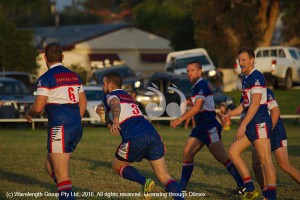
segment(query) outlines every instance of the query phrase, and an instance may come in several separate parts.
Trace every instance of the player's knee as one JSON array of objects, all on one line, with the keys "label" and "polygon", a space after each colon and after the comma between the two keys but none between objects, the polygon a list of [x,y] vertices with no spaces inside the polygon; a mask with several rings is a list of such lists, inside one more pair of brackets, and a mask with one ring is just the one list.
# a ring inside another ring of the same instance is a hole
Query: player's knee
[{"label": "player's knee", "polygon": [[234,152],[233,148],[229,148],[228,152],[228,156],[230,160],[233,160],[237,155],[235,151]]},{"label": "player's knee", "polygon": [[261,158],[260,161],[261,166],[266,170],[266,169],[269,170],[273,170],[274,168],[272,161],[272,160],[265,158]]},{"label": "player's knee", "polygon": [[287,172],[286,173],[290,171],[291,166],[287,163],[285,163],[281,162],[282,163],[279,163],[280,168],[283,172]]},{"label": "player's knee", "polygon": [[266,157],[260,157],[259,159],[259,163],[260,163],[262,167],[267,167],[268,163],[268,159],[267,161]]}]

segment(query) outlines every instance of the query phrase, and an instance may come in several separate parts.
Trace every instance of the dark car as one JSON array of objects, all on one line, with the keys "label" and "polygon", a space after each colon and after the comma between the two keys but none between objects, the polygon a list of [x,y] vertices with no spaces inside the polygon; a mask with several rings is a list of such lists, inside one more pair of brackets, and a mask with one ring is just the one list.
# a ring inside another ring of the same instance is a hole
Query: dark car
[{"label": "dark car", "polygon": [[135,90],[143,87],[143,79],[140,77],[127,66],[125,65],[120,65],[118,66],[114,66],[106,68],[101,69],[97,69],[92,75],[90,80],[90,84],[94,83],[98,85],[102,85],[103,83],[103,76],[108,73],[113,72],[114,72],[120,75],[122,79],[123,83],[122,84],[122,89],[128,92],[131,92]]},{"label": "dark car", "polygon": [[0,77],[7,78],[12,78],[16,79],[20,81],[27,87],[30,92],[33,92],[36,86],[37,76],[28,72],[10,71],[6,71],[4,72],[0,72]]},{"label": "dark car", "polygon": [[0,118],[18,118],[24,116],[25,112],[34,101],[33,97],[29,92],[25,85],[21,82],[15,79],[9,78],[1,78],[0,76]]},{"label": "dark car", "polygon": [[[177,88],[188,100],[191,96],[191,91],[192,85],[186,75],[182,74],[181,75],[165,72],[163,73],[156,73],[151,76],[146,86],[149,87],[156,88],[161,92],[164,97],[166,102],[166,106],[173,102],[179,105],[181,103],[182,99],[179,93],[172,88]],[[145,109],[149,103],[155,103],[160,106],[161,101],[160,95],[154,92],[144,91],[139,91],[136,97],[138,103],[141,110],[145,113]],[[216,108],[219,108],[222,103],[226,104],[227,108],[234,109],[235,107],[235,103],[234,99],[229,97],[223,93],[215,89],[213,85],[208,81],[209,84],[213,92],[213,96]],[[158,113],[163,111],[158,109],[165,109],[157,105],[156,109]],[[165,111],[162,116],[168,116]]]}]

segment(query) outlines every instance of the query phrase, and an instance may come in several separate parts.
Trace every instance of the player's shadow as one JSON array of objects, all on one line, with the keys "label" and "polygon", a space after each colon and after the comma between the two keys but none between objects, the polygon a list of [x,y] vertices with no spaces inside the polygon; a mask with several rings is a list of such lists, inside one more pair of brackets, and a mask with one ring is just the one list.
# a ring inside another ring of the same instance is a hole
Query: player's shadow
[{"label": "player's shadow", "polygon": [[[95,170],[96,170],[101,167],[104,167],[112,170],[112,163],[110,162],[103,161],[80,157],[73,157],[73,160],[78,160],[88,162],[92,165],[87,169],[94,171]],[[153,171],[145,170],[138,168],[136,169],[143,175],[150,178],[155,179],[156,183],[158,180],[156,177],[156,176]],[[145,159],[144,162],[147,162]]]},{"label": "player's shadow", "polygon": [[[188,183],[188,188],[191,188],[191,191],[194,191],[193,188],[197,188],[197,192],[204,193],[208,195],[209,198],[209,194],[214,194],[214,196],[218,196],[223,198],[221,199],[237,199],[238,197],[234,195],[233,191],[236,187],[235,183],[234,185],[229,184],[227,188],[227,184],[222,185],[223,191],[220,188],[210,184],[206,182],[201,182],[201,177],[199,177],[199,181],[195,180]],[[195,168],[199,168],[204,172],[201,172],[202,176],[209,176],[209,174],[213,174],[218,176],[222,175],[226,175],[230,177],[231,179],[231,176],[227,170],[222,164],[217,161],[213,161],[216,162],[216,166],[213,166],[204,160],[202,161],[198,161],[196,165],[195,163]],[[231,181],[234,183],[234,180]]]},{"label": "player's shadow", "polygon": [[[88,162],[92,165],[88,168],[88,169],[93,171],[99,169],[97,168],[104,167],[110,169],[112,172],[112,162],[108,162],[100,160],[96,160],[87,158],[79,157],[73,157],[73,160],[78,160]],[[155,174],[151,171],[145,170],[143,170],[139,168],[137,168],[138,171],[145,176],[150,178],[154,177],[156,178]],[[145,159],[144,162],[147,162]]]},{"label": "player's shadow", "polygon": [[[219,199],[239,199],[239,197],[233,195],[233,188],[223,187],[225,190],[225,192],[220,191],[220,188],[210,184],[205,183],[201,183],[199,179],[199,182],[195,182],[193,181],[189,182],[188,187],[189,188],[191,188],[191,190],[188,189],[188,192],[192,192],[202,193],[206,193],[207,196],[205,197],[209,198],[210,194],[213,194],[213,196],[217,196],[221,198]],[[194,190],[193,188],[198,188]],[[202,196],[201,199],[203,198]]]},{"label": "player's shadow", "polygon": [[212,174],[219,175],[228,174],[228,176],[231,176],[227,170],[222,164],[215,160],[216,164],[220,166],[212,166],[211,163],[207,163],[204,159],[203,162],[199,162],[194,166],[202,170],[205,177],[206,174],[214,173]]},{"label": "player's shadow", "polygon": [[[91,165],[92,166],[88,168],[91,170],[97,170],[97,168],[101,167],[105,167],[112,170],[112,162],[108,162],[100,160],[96,160],[87,158],[79,157],[73,157],[73,160],[79,160],[87,162],[89,162]],[[147,177],[149,176],[152,177],[154,176],[155,178],[155,174],[154,173],[147,170],[143,170],[138,168],[138,171]],[[144,162],[147,162],[145,159]]]},{"label": "player's shadow", "polygon": [[[10,182],[14,182],[18,184],[29,185],[42,187],[46,189],[48,191],[56,192],[56,185],[53,181],[53,185],[52,183],[45,182],[29,176],[12,172],[6,171],[2,169],[0,169],[0,179],[6,180]],[[83,191],[89,191],[88,189],[82,188],[76,188],[76,190]],[[2,193],[1,195],[3,195]],[[49,178],[50,180],[50,177]]]},{"label": "player's shadow", "polygon": [[52,184],[45,182],[39,180],[26,175],[16,173],[3,170],[4,169],[0,169],[0,178],[6,180],[10,182],[14,182],[19,184],[30,185],[35,185],[43,187],[48,190],[55,188],[55,184],[54,183]]},{"label": "player's shadow", "polygon": [[79,157],[73,157],[73,160],[80,160],[86,162],[88,162],[92,165],[88,168],[91,170],[95,170],[100,167],[105,167],[111,169],[112,167],[112,162],[108,162],[100,160],[96,160],[87,158]]}]

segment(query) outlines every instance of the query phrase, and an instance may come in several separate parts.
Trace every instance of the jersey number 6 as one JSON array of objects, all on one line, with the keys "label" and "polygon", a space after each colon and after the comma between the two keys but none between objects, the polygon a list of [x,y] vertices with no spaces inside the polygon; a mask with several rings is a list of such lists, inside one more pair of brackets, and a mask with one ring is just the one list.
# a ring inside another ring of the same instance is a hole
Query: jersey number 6
[{"label": "jersey number 6", "polygon": [[76,102],[76,100],[74,92],[74,88],[70,87],[68,89],[69,98],[72,102]]}]

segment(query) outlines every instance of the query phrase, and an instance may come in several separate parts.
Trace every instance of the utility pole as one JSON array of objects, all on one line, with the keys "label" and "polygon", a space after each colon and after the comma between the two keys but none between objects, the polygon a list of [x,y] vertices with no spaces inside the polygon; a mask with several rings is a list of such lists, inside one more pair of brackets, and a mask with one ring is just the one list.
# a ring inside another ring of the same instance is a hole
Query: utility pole
[{"label": "utility pole", "polygon": [[54,16],[54,23],[56,28],[58,29],[60,25],[60,18],[58,10],[57,12],[56,4],[57,4],[56,0],[52,0],[51,3],[51,12]]}]

